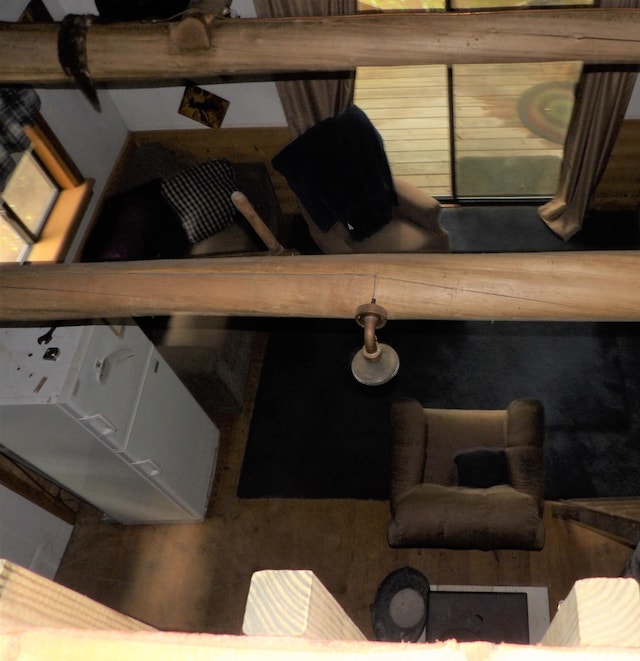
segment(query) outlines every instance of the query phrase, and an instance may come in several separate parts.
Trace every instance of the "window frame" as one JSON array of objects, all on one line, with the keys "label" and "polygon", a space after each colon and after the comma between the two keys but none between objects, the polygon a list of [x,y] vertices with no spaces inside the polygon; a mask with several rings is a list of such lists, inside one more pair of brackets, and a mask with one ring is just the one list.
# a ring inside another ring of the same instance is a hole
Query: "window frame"
[{"label": "window frame", "polygon": [[94,179],[84,178],[42,116],[38,114],[32,124],[24,126],[24,131],[31,143],[33,151],[48,174],[60,190],[58,195],[48,214],[37,239],[29,248],[22,263],[41,262],[57,262],[64,261],[93,193]]}]

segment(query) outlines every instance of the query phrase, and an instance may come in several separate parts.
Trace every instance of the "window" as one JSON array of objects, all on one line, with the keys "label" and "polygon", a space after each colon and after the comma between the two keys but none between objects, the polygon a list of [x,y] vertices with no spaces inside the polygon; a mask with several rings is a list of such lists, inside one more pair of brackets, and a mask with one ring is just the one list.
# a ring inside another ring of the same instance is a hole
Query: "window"
[{"label": "window", "polygon": [[[364,110],[381,133],[393,173],[445,201],[465,202],[498,200],[537,201],[550,197],[555,192],[563,155],[563,145],[573,105],[574,88],[581,71],[581,62],[434,65],[403,67],[360,67],[357,72],[354,101]],[[360,11],[417,9],[447,11],[513,7],[516,0],[360,0]],[[527,7],[561,5],[559,0],[531,0],[517,5]],[[591,0],[562,0],[562,5],[571,4],[589,5]]]},{"label": "window", "polygon": [[93,180],[84,180],[41,116],[37,116],[34,125],[23,127],[31,143],[29,148],[15,156],[17,164],[0,195],[0,262],[16,261],[61,261],[64,257],[91,196]]},{"label": "window", "polygon": [[2,194],[2,207],[0,211],[2,222],[0,245],[0,260],[5,261],[22,261],[27,256],[30,246],[38,240],[47,218],[61,190],[49,176],[31,148],[20,155],[17,164],[6,185]]}]

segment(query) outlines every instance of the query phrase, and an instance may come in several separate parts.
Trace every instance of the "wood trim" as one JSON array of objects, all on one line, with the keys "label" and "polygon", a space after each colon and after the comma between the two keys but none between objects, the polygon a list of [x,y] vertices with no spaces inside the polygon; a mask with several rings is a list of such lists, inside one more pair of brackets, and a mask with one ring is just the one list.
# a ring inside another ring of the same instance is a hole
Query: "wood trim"
[{"label": "wood trim", "polygon": [[233,163],[262,162],[267,169],[282,212],[286,216],[300,213],[298,203],[284,176],[272,167],[272,158],[291,141],[291,135],[288,128],[284,127],[256,127],[208,129],[136,131],[132,134],[136,144],[141,147],[150,144],[160,145],[173,151],[179,161],[184,155],[185,165],[210,159],[227,158]]},{"label": "wood trim", "polygon": [[25,133],[31,142],[35,152],[57,185],[64,189],[76,187],[83,182],[83,177],[66,151],[43,119],[39,116],[34,124],[24,126]]},{"label": "wood trim", "polygon": [[27,262],[55,262],[64,259],[88,205],[93,192],[94,179],[85,180],[71,158],[41,115],[37,115],[34,124],[24,126],[25,133],[33,145],[33,150],[57,186],[61,189],[53,207],[36,242],[31,248],[28,255]]},{"label": "wood trim", "polygon": [[[176,23],[137,23],[96,24],[91,27],[87,41],[87,56],[92,76],[97,83],[121,81],[155,81],[163,85],[193,79],[205,82],[227,76],[304,71],[334,71],[361,66],[459,63],[573,60],[605,64],[640,63],[640,9],[588,9],[548,9],[455,13],[429,12],[321,17],[226,20],[213,22],[210,48],[181,51],[171,46],[170,34]],[[57,54],[58,25],[2,23],[0,27],[0,50],[13,55],[0,64],[0,81],[13,84],[72,83],[59,65]]]},{"label": "wood trim", "polygon": [[57,262],[63,260],[70,246],[75,233],[87,208],[93,192],[94,179],[88,179],[79,185],[72,188],[63,189],[60,193],[38,240],[31,249],[28,256],[28,262]]},{"label": "wood trim", "polygon": [[575,499],[559,501],[553,505],[553,516],[567,520],[572,520],[607,534],[632,546],[636,546],[640,541],[640,498],[601,498],[597,499]]},{"label": "wood trim", "polygon": [[597,187],[589,206],[594,209],[609,210],[635,210],[640,209],[640,169],[637,165],[640,161],[640,119],[628,119],[623,121],[615,144],[603,175]]},{"label": "wood trim", "polygon": [[[9,561],[0,558],[0,631],[7,632],[35,628],[54,630],[59,629],[124,631],[152,631],[154,628],[95,601],[81,594]],[[14,654],[0,647],[0,659],[22,658],[21,652]]]},{"label": "wood trim", "polygon": [[338,255],[169,260],[165,261],[59,264],[24,267],[12,264],[0,266],[0,318],[7,320],[36,320],[120,316],[142,316],[177,312],[206,315],[354,318],[357,307],[375,297],[389,312],[389,319],[435,319],[599,321],[640,321],[640,288],[628,284],[640,281],[640,253],[633,251],[551,253]]},{"label": "wood trim", "polygon": [[117,158],[108,178],[107,182],[104,188],[102,196],[103,201],[112,195],[119,192],[119,186],[121,182],[122,174],[126,169],[126,165],[133,156],[138,145],[137,145],[134,133],[129,132],[120,150]]}]

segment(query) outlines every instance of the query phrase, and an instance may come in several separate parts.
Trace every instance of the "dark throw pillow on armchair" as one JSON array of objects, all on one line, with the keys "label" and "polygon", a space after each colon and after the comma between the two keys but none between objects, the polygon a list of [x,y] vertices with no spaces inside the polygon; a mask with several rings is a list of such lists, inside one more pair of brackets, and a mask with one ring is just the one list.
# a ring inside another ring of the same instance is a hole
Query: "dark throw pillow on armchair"
[{"label": "dark throw pillow on armchair", "polygon": [[506,454],[503,449],[477,448],[459,453],[454,457],[458,472],[458,485],[473,488],[489,488],[496,485],[509,483],[509,475]]}]

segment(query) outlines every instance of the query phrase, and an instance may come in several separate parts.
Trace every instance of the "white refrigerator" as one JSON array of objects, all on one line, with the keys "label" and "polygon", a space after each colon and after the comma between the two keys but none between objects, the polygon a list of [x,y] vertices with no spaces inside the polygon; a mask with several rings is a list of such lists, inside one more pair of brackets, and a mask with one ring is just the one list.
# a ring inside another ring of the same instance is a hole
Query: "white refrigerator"
[{"label": "white refrigerator", "polygon": [[158,523],[202,520],[206,514],[219,445],[219,430],[134,322],[122,324],[67,325],[56,327],[9,327],[0,329],[0,450],[28,465],[121,523]]}]

